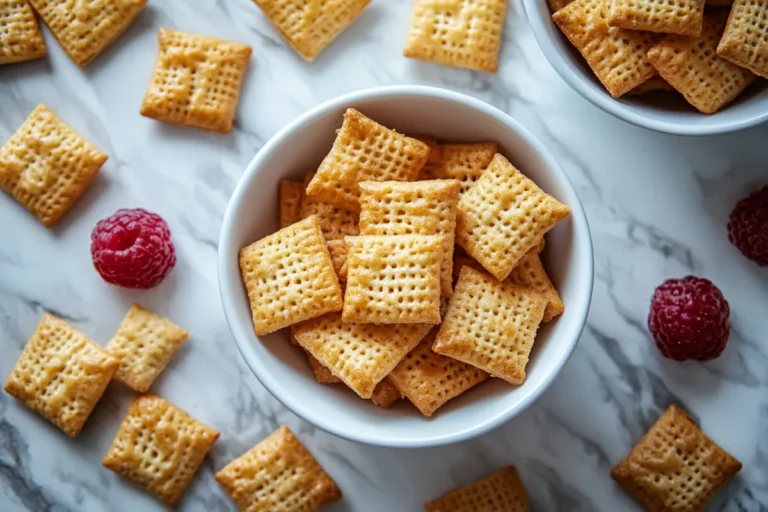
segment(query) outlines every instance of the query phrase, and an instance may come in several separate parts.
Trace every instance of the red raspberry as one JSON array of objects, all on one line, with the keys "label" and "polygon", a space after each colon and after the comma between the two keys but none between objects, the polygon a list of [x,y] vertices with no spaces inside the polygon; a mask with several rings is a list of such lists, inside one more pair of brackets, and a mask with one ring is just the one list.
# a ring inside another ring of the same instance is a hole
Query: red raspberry
[{"label": "red raspberry", "polygon": [[765,186],[738,202],[731,213],[728,225],[729,239],[746,257],[762,267],[768,266],[768,186]]},{"label": "red raspberry", "polygon": [[658,348],[665,357],[679,361],[690,359],[704,361],[717,358],[725,349],[730,333],[729,317],[730,308],[721,291],[709,280],[691,276],[680,279],[671,279],[666,281],[656,289],[652,298],[648,322],[650,331]]},{"label": "red raspberry", "polygon": [[138,209],[120,209],[109,217],[98,222],[91,234],[91,252],[95,268],[106,282],[127,288],[136,288],[147,289],[155,287],[164,279],[174,266],[176,261],[174,248],[166,222],[156,214]]}]

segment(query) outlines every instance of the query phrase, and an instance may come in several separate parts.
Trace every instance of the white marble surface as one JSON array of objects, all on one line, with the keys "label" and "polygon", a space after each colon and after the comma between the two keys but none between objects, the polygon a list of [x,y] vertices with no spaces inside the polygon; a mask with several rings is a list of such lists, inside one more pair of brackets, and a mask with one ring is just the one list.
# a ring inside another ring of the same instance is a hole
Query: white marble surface
[{"label": "white marble surface", "polygon": [[[101,343],[108,341],[131,302],[137,301],[176,320],[193,334],[155,386],[156,391],[223,433],[180,505],[182,510],[209,511],[235,510],[213,479],[212,473],[284,422],[294,429],[338,482],[346,495],[335,511],[416,511],[427,500],[509,463],[519,467],[536,511],[596,511],[639,510],[609,479],[609,471],[670,402],[680,402],[701,422],[704,430],[745,464],[742,473],[716,500],[711,510],[768,511],[768,321],[765,316],[768,274],[742,258],[727,242],[725,224],[731,205],[747,191],[766,181],[765,126],[728,136],[693,139],[650,133],[615,120],[578,97],[550,68],[529,32],[521,5],[512,1],[498,75],[487,75],[406,60],[400,56],[410,9],[410,0],[374,0],[355,25],[312,64],[305,64],[287,47],[250,0],[154,0],[119,41],[83,71],[75,68],[46,31],[50,56],[43,61],[0,67],[0,139],[6,140],[38,102],[44,102],[111,157],[94,185],[56,230],[46,231],[7,196],[0,194],[0,377],[7,375],[44,310],[60,315]],[[411,451],[368,447],[337,439],[298,419],[271,397],[246,368],[232,341],[219,303],[215,262],[219,228],[229,196],[247,163],[272,134],[306,109],[342,93],[375,85],[416,83],[445,87],[478,97],[512,114],[548,145],[573,179],[590,218],[596,252],[596,287],[588,327],[574,355],[550,390],[529,410],[495,432],[458,445]],[[131,397],[125,387],[112,384],[78,440],[72,440],[0,392],[0,511],[161,511],[158,503],[99,465]],[[233,133],[225,136],[165,125],[138,116],[138,109],[154,63],[157,29],[163,26],[246,42],[255,49]],[[733,309],[733,332],[727,352],[716,362],[679,364],[660,359],[644,326],[650,294],[663,279],[690,273],[706,276],[721,286]],[[179,263],[169,279],[153,292],[130,292],[106,286],[91,267],[88,236],[95,222],[118,208],[139,206],[158,212],[171,224]]]}]

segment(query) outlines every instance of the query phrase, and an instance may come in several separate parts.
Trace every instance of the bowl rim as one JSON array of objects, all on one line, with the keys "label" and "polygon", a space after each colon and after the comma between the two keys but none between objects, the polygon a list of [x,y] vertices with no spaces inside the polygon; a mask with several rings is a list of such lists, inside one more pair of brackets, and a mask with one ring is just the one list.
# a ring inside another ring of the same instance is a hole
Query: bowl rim
[{"label": "bowl rim", "polygon": [[[546,0],[523,0],[524,8],[535,38],[540,48],[551,65],[562,79],[573,89],[592,104],[615,117],[640,127],[667,134],[689,136],[715,135],[736,132],[760,124],[768,119],[768,111],[754,114],[739,120],[727,122],[716,121],[706,125],[698,125],[682,122],[673,122],[655,119],[634,112],[612,97],[606,91],[590,87],[587,83],[585,73],[575,67],[559,50],[549,36],[544,24],[546,20],[553,23],[550,16],[544,17],[540,15],[540,6],[544,4],[547,14],[551,12]],[[708,119],[716,119],[717,114],[712,114]]]},{"label": "bowl rim", "polygon": [[[481,435],[505,423],[529,407],[547,390],[570,358],[582,335],[591,304],[594,281],[594,254],[590,230],[582,203],[569,177],[545,147],[526,129],[506,113],[482,101],[463,94],[434,87],[401,85],[369,88],[352,92],[327,100],[295,118],[268,140],[247,166],[230,198],[221,227],[217,260],[220,297],[228,326],[243,360],[257,379],[276,400],[299,417],[325,431],[341,438],[369,445],[396,448],[419,448],[451,444]],[[417,438],[386,437],[348,430],[338,423],[334,423],[329,415],[316,414],[310,409],[305,408],[297,397],[276,393],[273,381],[263,369],[267,365],[261,361],[249,359],[241,345],[251,340],[238,338],[235,317],[236,295],[227,282],[227,270],[235,261],[226,249],[230,244],[228,240],[237,220],[236,207],[240,205],[263,163],[276,147],[281,146],[297,128],[333,110],[358,102],[371,99],[393,98],[412,95],[435,96],[467,105],[501,121],[537,153],[557,180],[568,190],[574,201],[570,204],[571,214],[583,228],[579,237],[585,251],[586,268],[578,270],[590,273],[582,307],[573,313],[579,316],[579,326],[566,341],[562,356],[555,363],[550,374],[516,406],[488,416],[476,424],[449,434]]]}]

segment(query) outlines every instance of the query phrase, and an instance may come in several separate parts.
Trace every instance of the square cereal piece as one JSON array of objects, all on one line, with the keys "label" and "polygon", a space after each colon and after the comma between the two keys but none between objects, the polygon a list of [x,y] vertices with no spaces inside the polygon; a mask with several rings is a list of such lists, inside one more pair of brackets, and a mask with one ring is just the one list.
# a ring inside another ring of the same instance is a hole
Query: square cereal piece
[{"label": "square cereal piece", "polygon": [[480,511],[489,512],[530,512],[526,491],[515,467],[509,466],[467,486],[452,491],[424,505],[427,512],[476,512]]},{"label": "square cereal piece", "polygon": [[764,78],[768,78],[768,3],[763,0],[737,0],[733,3],[725,30],[717,48],[717,55]]},{"label": "square cereal piece", "polygon": [[256,4],[261,8],[265,15],[291,46],[297,52],[307,61],[311,61],[342,32],[351,25],[371,0],[338,0],[331,2],[320,0],[255,0]]},{"label": "square cereal piece", "polygon": [[602,0],[575,0],[554,13],[552,18],[563,33],[584,58],[596,76],[613,98],[619,97],[633,89],[653,76],[655,72],[647,56],[647,52],[655,44],[655,37],[652,33],[625,30],[617,27],[609,27],[605,19],[610,8],[610,3]]},{"label": "square cereal piece", "polygon": [[345,111],[342,127],[338,132],[331,151],[325,157],[306,191],[307,196],[315,196],[319,199],[352,211],[360,211],[358,200],[359,194],[358,183],[364,181],[414,181],[429,156],[430,147],[418,140],[407,137],[383,126],[368,118],[355,109],[350,108]]},{"label": "square cereal piece", "polygon": [[387,376],[376,386],[370,400],[377,406],[383,408],[389,408],[397,401],[403,398],[403,396],[397,388]]},{"label": "square cereal piece", "polygon": [[470,365],[436,353],[431,349],[439,328],[435,327],[423,341],[404,358],[390,374],[388,378],[405,397],[425,416],[430,417],[434,412],[448,401],[458,396],[489,377],[487,373]]},{"label": "square cereal piece", "polygon": [[100,399],[118,367],[118,361],[82,333],[65,322],[49,314],[45,313],[7,380],[4,388],[6,392],[51,422],[73,439],[78,436],[96,404]]},{"label": "square cereal piece", "polygon": [[84,67],[124,32],[144,7],[147,0],[90,0],[86,1],[58,0],[28,0],[51,31],[61,46],[78,67]]},{"label": "square cereal piece", "polygon": [[340,499],[342,495],[340,489],[312,455],[286,426],[281,426],[268,437],[216,473],[216,479],[242,512],[293,511],[314,512]]},{"label": "square cereal piece", "polygon": [[360,184],[360,234],[365,235],[443,235],[443,258],[441,266],[441,293],[448,298],[452,293],[452,274],[453,252],[460,182],[446,179],[414,182],[364,182]]},{"label": "square cereal piece", "polygon": [[469,191],[460,198],[457,217],[456,242],[472,257],[499,280],[504,280],[531,247],[537,246],[545,233],[570,214],[569,208],[541,190],[535,183],[520,172],[503,155],[497,154],[488,168]]},{"label": "square cereal piece", "polygon": [[410,26],[403,55],[407,57],[434,62],[456,67],[495,73],[498,68],[498,57],[501,45],[507,4],[507,0],[414,0]]},{"label": "square cereal piece", "polygon": [[346,273],[344,273],[343,279],[341,270],[346,262],[347,254],[346,242],[342,239],[340,240],[327,241],[327,246],[331,259],[334,270],[339,278],[340,280],[346,280]]},{"label": "square cereal piece", "polygon": [[46,46],[33,11],[31,7],[26,0],[0,0],[0,65],[31,60],[45,56],[47,52]]},{"label": "square cereal piece", "polygon": [[342,307],[341,289],[327,248],[321,232],[317,217],[313,216],[289,226],[250,245],[241,249],[239,258],[242,276],[249,297],[256,335],[264,335],[296,323],[333,311],[340,311]]},{"label": "square cereal piece", "polygon": [[419,179],[456,179],[460,181],[460,194],[464,194],[471,187],[490,164],[499,149],[498,143],[474,143],[470,144],[444,144],[440,146],[440,160],[435,164],[427,163],[419,175]]},{"label": "square cereal piece", "polygon": [[[316,215],[320,224],[321,230],[326,241],[343,240],[345,236],[354,236],[359,234],[359,215],[358,211],[353,211],[331,204],[325,202],[317,196],[304,196],[301,205],[301,218],[306,218],[312,215]],[[311,173],[306,176],[303,186],[306,189],[313,178],[315,174]]]},{"label": "square cereal piece", "polygon": [[674,34],[697,37],[701,34],[703,24],[705,0],[611,0],[606,19],[609,26],[638,31],[647,31],[666,34]]},{"label": "square cereal piece", "polygon": [[0,187],[21,203],[47,227],[53,227],[75,203],[86,190],[104,163],[107,157],[60,120],[48,107],[39,104],[12,137],[0,149]]},{"label": "square cereal piece", "polygon": [[159,50],[152,78],[140,109],[142,116],[173,124],[191,126],[227,134],[232,130],[233,120],[242,84],[252,51],[250,46],[214,38],[180,32],[162,27],[158,33]]},{"label": "square cereal piece", "polygon": [[534,249],[524,256],[510,274],[506,280],[512,284],[531,289],[542,295],[547,302],[542,322],[548,322],[560,315],[564,312],[565,308],[557,290],[552,283],[542,263],[540,256]]},{"label": "square cereal piece", "polygon": [[649,50],[648,56],[661,77],[685,97],[688,102],[702,113],[713,114],[732,101],[756,79],[755,75],[750,71],[734,64],[716,54],[716,50],[727,19],[727,13],[716,13],[705,16],[704,26],[701,36],[697,38],[678,36],[667,36]]},{"label": "square cereal piece", "polygon": [[281,180],[279,190],[279,215],[280,227],[283,228],[301,220],[301,208],[302,198],[304,194],[304,183],[287,180]]},{"label": "square cereal piece", "polygon": [[432,326],[419,324],[411,325],[396,324],[392,325],[354,324],[343,322],[341,314],[331,313],[296,325],[294,330],[295,336],[300,345],[315,357],[361,397],[367,399],[371,397],[377,384],[387,376],[395,367],[424,337]]},{"label": "square cereal piece", "polygon": [[525,371],[538,328],[544,315],[546,300],[537,293],[529,289],[501,282],[468,266],[464,266],[448,309],[433,346],[435,352],[472,365],[512,384],[519,385],[525,381]]},{"label": "square cereal piece", "polygon": [[349,323],[406,324],[440,323],[440,276],[444,243],[444,236],[403,235],[399,236],[369,236],[347,237],[347,271],[342,320]]},{"label": "square cereal piece", "polygon": [[115,335],[104,349],[120,361],[116,378],[140,393],[146,392],[170,361],[174,353],[188,339],[188,332],[166,319],[135,304],[129,310]]},{"label": "square cereal piece", "polygon": [[219,436],[219,432],[188,416],[183,410],[152,394],[145,394],[134,399],[102,463],[107,468],[148,491],[169,507],[176,506],[208,452]]},{"label": "square cereal piece", "polygon": [[657,512],[696,512],[704,510],[711,499],[742,467],[741,463],[721,448],[698,428],[694,421],[673,403],[631,451],[629,455],[611,470],[611,477],[647,510]]}]

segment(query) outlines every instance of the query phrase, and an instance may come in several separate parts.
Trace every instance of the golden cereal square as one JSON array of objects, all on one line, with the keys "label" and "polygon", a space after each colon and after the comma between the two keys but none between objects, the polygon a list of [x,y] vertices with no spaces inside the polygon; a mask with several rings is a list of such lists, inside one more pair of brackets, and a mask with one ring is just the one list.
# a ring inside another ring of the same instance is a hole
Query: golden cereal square
[{"label": "golden cereal square", "polygon": [[743,67],[764,78],[768,78],[768,3],[764,0],[737,0],[733,3],[725,30],[717,48],[717,55],[739,66]]},{"label": "golden cereal square", "polygon": [[241,512],[303,511],[314,512],[340,499],[342,495],[340,489],[312,455],[286,426],[281,426],[272,434],[238,458],[228,464],[215,475],[216,479],[232,499]]},{"label": "golden cereal square", "polygon": [[31,60],[43,57],[47,52],[46,46],[33,11],[31,7],[26,0],[0,0],[0,65]]},{"label": "golden cereal square", "polygon": [[394,403],[403,398],[403,396],[397,388],[387,376],[374,388],[374,391],[371,397],[371,401],[377,406],[383,408],[390,408]]},{"label": "golden cereal square", "polygon": [[142,393],[147,391],[155,380],[168,364],[176,351],[188,339],[188,332],[166,319],[135,304],[129,310],[115,335],[105,347],[108,352],[120,362],[115,377],[136,391]]},{"label": "golden cereal square", "polygon": [[124,32],[144,7],[147,0],[28,0],[51,31],[61,46],[78,67],[84,67]]},{"label": "golden cereal square", "polygon": [[460,181],[460,194],[463,194],[471,188],[480,176],[490,164],[499,149],[498,143],[472,143],[470,144],[446,144],[440,145],[440,159],[435,163],[427,163],[419,175],[419,179],[423,180],[430,179],[455,179]]},{"label": "golden cereal square", "polygon": [[457,207],[460,187],[459,181],[446,179],[414,182],[364,182],[360,184],[360,234],[365,235],[441,235],[444,239],[441,269],[441,293],[448,298],[452,293],[452,269]]},{"label": "golden cereal square", "polygon": [[161,28],[158,33],[159,50],[150,84],[140,109],[140,115],[164,122],[195,127],[226,134],[231,131],[242,84],[251,54],[251,49],[248,45]]},{"label": "golden cereal square", "polygon": [[529,512],[530,509],[526,492],[516,469],[510,466],[469,485],[452,491],[436,499],[425,504],[426,512]]},{"label": "golden cereal square", "polygon": [[279,188],[279,215],[280,227],[283,228],[301,220],[301,208],[302,198],[304,194],[304,186],[302,182],[286,180],[281,180]]},{"label": "golden cereal square", "polygon": [[[316,215],[320,224],[321,230],[326,241],[330,241],[343,240],[345,236],[354,236],[359,234],[359,215],[358,211],[353,211],[331,204],[325,202],[317,196],[304,196],[301,205],[301,218],[306,218],[312,215]],[[306,176],[303,186],[305,190],[315,175],[311,173]]]},{"label": "golden cereal square", "polygon": [[0,187],[10,194],[33,214],[47,227],[53,227],[84,193],[108,157],[103,154],[64,123],[49,109],[42,104],[37,106],[12,137],[0,149]]},{"label": "golden cereal square", "polygon": [[79,331],[60,319],[45,313],[27,344],[5,384],[5,391],[16,399],[48,420],[72,438],[77,437],[118,367],[118,361]]},{"label": "golden cereal square", "polygon": [[145,394],[134,399],[102,463],[105,467],[149,492],[169,507],[175,508],[208,452],[219,436],[219,432],[190,417],[182,410],[163,399],[151,394]]},{"label": "golden cereal square", "polygon": [[648,511],[661,512],[698,512],[704,510],[711,499],[742,467],[741,463],[721,448],[698,428],[694,421],[673,403],[631,451],[629,455],[612,469],[611,477]]},{"label": "golden cereal square", "polygon": [[609,26],[638,31],[647,31],[666,34],[674,34],[697,37],[701,34],[703,23],[705,0],[611,0],[607,15],[607,21]]},{"label": "golden cereal square", "polygon": [[371,0],[255,0],[256,4],[261,8],[265,15],[292,47],[297,52],[307,61],[311,61],[342,32],[351,25]]},{"label": "golden cereal square", "polygon": [[343,239],[341,240],[336,240],[328,241],[327,244],[333,267],[340,280],[345,280],[346,278],[346,272],[342,278],[342,269],[346,261],[347,254],[346,243]]},{"label": "golden cereal square", "polygon": [[715,13],[705,16],[704,26],[701,36],[697,38],[669,35],[648,51],[648,57],[662,78],[683,95],[688,102],[702,113],[714,114],[732,101],[756,79],[755,74],[717,55],[716,51],[727,20],[727,13]]},{"label": "golden cereal square", "polygon": [[264,335],[296,323],[333,311],[340,311],[342,307],[341,289],[324,239],[321,232],[317,217],[313,216],[288,226],[240,250],[240,268],[250,302],[256,335]]},{"label": "golden cereal square", "polygon": [[435,352],[472,365],[512,384],[519,385],[525,381],[525,370],[546,305],[546,300],[537,293],[529,289],[498,281],[489,275],[464,266],[443,322],[433,346]]},{"label": "golden cereal square", "polygon": [[359,192],[358,184],[363,181],[414,181],[429,156],[430,149],[425,143],[398,133],[375,122],[354,109],[350,108],[345,111],[342,127],[338,132],[331,150],[322,161],[315,175],[306,190],[307,196],[315,196],[319,199],[352,211],[359,211],[360,207],[358,202]]},{"label": "golden cereal square", "polygon": [[347,237],[347,271],[343,310],[343,321],[353,323],[402,324],[440,323],[440,276],[445,237],[418,235],[384,236],[372,236]]},{"label": "golden cereal square", "polygon": [[460,395],[489,377],[487,373],[470,365],[436,353],[431,349],[440,327],[435,327],[397,366],[390,374],[388,378],[396,387],[423,415],[430,417],[434,412],[448,401]]},{"label": "golden cereal square", "polygon": [[542,322],[548,322],[560,315],[564,312],[565,308],[557,290],[550,279],[543,265],[539,254],[530,250],[519,262],[506,280],[510,283],[534,290],[543,296],[547,302]]},{"label": "golden cereal square", "polygon": [[295,336],[300,345],[309,352],[361,397],[367,399],[371,397],[377,384],[389,374],[395,367],[424,337],[432,326],[416,324],[412,325],[396,324],[389,325],[355,324],[343,322],[340,313],[331,313],[296,325],[294,331]]},{"label": "golden cereal square", "polygon": [[545,233],[570,214],[569,208],[541,190],[535,183],[520,172],[503,155],[497,154],[488,168],[469,191],[460,198],[457,217],[456,242],[472,257],[499,280],[504,280],[531,247],[537,246]]},{"label": "golden cereal square", "polygon": [[403,54],[407,57],[428,61],[432,61],[450,66],[495,73],[498,68],[498,57],[501,45],[507,4],[507,0],[414,0],[410,26]]},{"label": "golden cereal square", "polygon": [[580,52],[597,78],[614,98],[620,97],[652,77],[656,73],[646,53],[655,44],[655,36],[650,32],[633,31],[609,26],[605,20],[610,8],[610,3],[602,0],[575,0],[554,13],[552,18],[574,47]]}]

